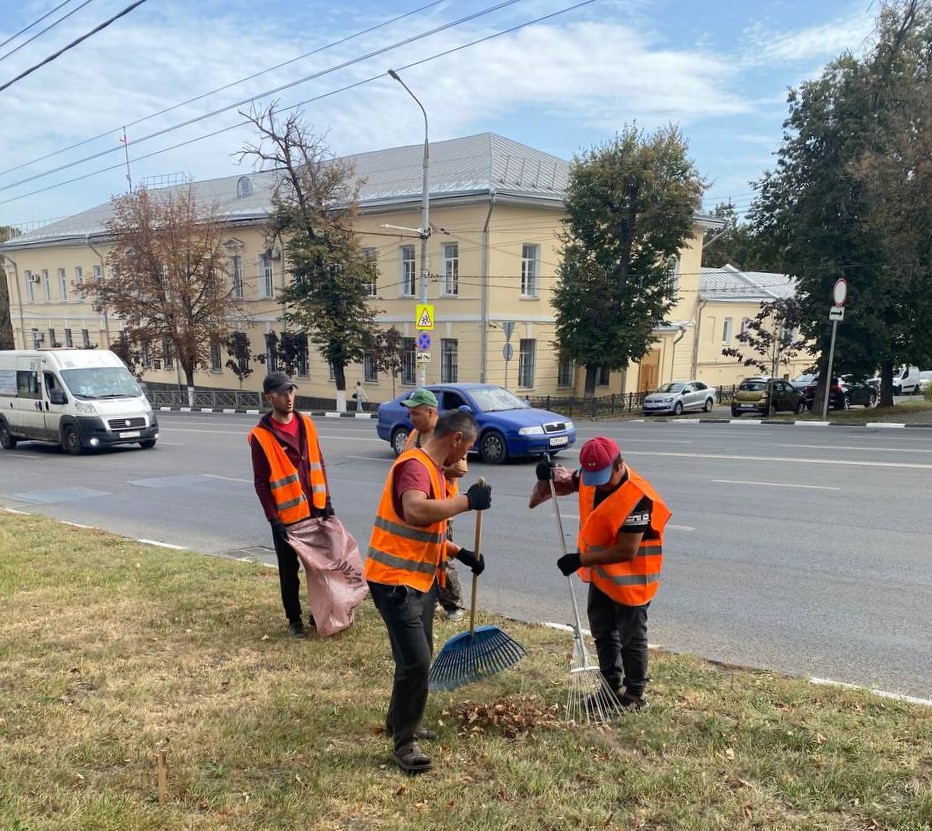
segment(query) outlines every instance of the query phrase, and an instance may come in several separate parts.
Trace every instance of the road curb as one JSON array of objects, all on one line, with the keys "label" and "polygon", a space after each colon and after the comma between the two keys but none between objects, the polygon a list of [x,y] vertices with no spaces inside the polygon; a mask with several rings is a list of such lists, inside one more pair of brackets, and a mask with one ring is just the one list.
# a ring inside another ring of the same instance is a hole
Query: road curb
[{"label": "road curb", "polygon": [[[208,413],[241,414],[260,415],[263,411],[256,409],[224,408],[171,407],[162,406],[153,409],[159,411]],[[341,418],[349,418],[365,420],[377,419],[377,413],[338,412],[326,411],[302,411],[309,415],[316,417]]]},{"label": "road curb", "polygon": [[715,418],[696,418],[684,419],[657,417],[652,417],[648,419],[632,419],[632,422],[641,423],[658,422],[680,424],[732,424],[799,427],[865,427],[887,429],[916,428],[932,429],[932,423],[867,422],[821,421],[803,421],[759,418],[755,419]]}]

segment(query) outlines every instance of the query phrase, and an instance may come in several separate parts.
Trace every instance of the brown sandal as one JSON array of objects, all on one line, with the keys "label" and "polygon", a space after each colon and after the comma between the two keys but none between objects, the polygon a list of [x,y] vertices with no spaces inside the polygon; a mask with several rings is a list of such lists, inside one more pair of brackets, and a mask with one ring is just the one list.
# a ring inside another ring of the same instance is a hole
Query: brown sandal
[{"label": "brown sandal", "polygon": [[430,759],[421,749],[416,741],[412,740],[395,750],[394,755],[394,759],[401,769],[409,773],[418,773],[430,770],[433,767]]}]

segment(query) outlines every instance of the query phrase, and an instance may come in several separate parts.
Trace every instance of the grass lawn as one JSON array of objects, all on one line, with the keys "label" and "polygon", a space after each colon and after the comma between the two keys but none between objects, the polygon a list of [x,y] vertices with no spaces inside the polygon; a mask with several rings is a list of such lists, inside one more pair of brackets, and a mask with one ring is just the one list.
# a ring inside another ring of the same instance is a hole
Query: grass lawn
[{"label": "grass lawn", "polygon": [[[58,831],[336,829],[576,831],[580,829],[866,829],[932,830],[932,710],[849,690],[813,686],[803,680],[718,666],[688,656],[654,653],[648,713],[624,716],[604,731],[565,726],[558,717],[567,682],[570,636],[556,630],[497,621],[530,652],[518,667],[477,685],[430,697],[428,719],[441,736],[431,747],[435,771],[412,779],[393,766],[382,724],[393,670],[383,623],[367,601],[354,628],[332,639],[286,639],[275,571],[261,566],[151,547],[107,534],[0,511],[0,831]],[[158,803],[155,755],[161,749],[168,754],[167,800]],[[462,627],[437,620],[438,647]],[[654,614],[663,615],[662,594]]]}]

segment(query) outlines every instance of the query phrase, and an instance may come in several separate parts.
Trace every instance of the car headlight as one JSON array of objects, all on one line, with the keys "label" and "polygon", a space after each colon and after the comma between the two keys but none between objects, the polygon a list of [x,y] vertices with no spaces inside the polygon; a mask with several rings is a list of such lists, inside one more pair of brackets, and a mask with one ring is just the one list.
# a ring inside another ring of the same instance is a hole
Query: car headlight
[{"label": "car headlight", "polygon": [[97,411],[93,404],[87,402],[77,401],[75,403],[75,410],[79,413],[90,415],[97,415]]},{"label": "car headlight", "polygon": [[518,430],[518,434],[523,436],[530,435],[540,435],[544,434],[544,430],[542,426],[537,425],[535,426],[531,426],[523,427]]},{"label": "car headlight", "polygon": [[661,400],[661,403],[666,403],[664,404],[672,403],[674,399],[672,397],[668,397]]},{"label": "car headlight", "polygon": [[565,430],[569,431],[575,429],[575,427],[574,423],[570,420],[571,421],[565,421],[564,424]]}]

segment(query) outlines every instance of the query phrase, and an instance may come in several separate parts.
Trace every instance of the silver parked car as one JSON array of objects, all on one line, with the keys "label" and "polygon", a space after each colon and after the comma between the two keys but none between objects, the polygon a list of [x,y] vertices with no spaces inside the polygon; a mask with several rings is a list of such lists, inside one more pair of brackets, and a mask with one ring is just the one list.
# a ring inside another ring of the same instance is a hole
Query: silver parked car
[{"label": "silver parked car", "polygon": [[647,415],[669,413],[678,415],[688,410],[701,410],[705,412],[710,412],[715,402],[715,391],[703,382],[696,380],[667,383],[645,397],[643,404],[643,413]]}]

